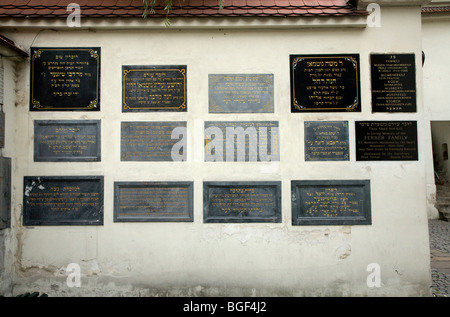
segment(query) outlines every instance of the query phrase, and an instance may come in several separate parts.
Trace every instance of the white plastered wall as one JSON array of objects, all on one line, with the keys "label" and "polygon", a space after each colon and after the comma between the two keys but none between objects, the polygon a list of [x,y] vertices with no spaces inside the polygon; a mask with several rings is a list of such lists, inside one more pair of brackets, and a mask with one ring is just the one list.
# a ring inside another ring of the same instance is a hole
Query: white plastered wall
[{"label": "white plastered wall", "polygon": [[[54,295],[220,295],[356,295],[429,295],[430,275],[426,204],[425,159],[428,154],[422,103],[421,36],[420,7],[383,8],[381,28],[243,29],[167,30],[98,30],[42,31],[35,39],[38,29],[11,31],[10,36],[24,46],[57,47],[101,47],[101,112],[28,112],[29,64],[18,75],[18,84],[14,139],[15,147],[14,193],[13,198],[14,213],[13,226],[18,242],[16,257],[15,293],[31,289]],[[336,53],[360,53],[362,113],[324,113],[300,114],[290,113],[289,54],[331,54]],[[69,226],[53,227],[22,227],[21,222],[23,176],[104,175],[104,225],[96,227]],[[290,180],[319,180],[367,179],[371,180],[372,225],[356,226],[291,226]],[[113,223],[113,185],[115,181],[194,181],[194,223]],[[282,224],[203,224],[203,181],[282,181]],[[280,163],[203,162],[203,121],[280,121]],[[172,65],[187,65],[188,113],[121,113],[121,65]],[[102,162],[82,163],[33,163],[33,120],[101,119],[102,138]],[[369,53],[392,53],[416,53],[418,113],[394,114],[371,113]],[[120,121],[161,121],[188,121],[188,162],[120,162]],[[208,114],[208,74],[216,73],[274,73],[275,114]],[[418,124],[419,162],[355,162],[354,123],[358,120],[415,120]],[[350,162],[304,162],[303,122],[318,120],[349,121]],[[65,269],[70,262],[81,265],[82,287],[73,289],[67,286]],[[381,287],[368,288],[367,281],[369,263],[378,263],[381,269]]]}]

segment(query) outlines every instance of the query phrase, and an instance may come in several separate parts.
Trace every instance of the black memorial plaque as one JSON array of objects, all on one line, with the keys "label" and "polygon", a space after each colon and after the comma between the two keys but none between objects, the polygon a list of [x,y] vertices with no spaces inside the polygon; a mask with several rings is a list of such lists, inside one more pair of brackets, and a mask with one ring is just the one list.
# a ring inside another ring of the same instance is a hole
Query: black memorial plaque
[{"label": "black memorial plaque", "polygon": [[103,225],[103,212],[104,180],[102,176],[25,176],[24,181],[23,212],[23,226],[56,225]]},{"label": "black memorial plaque", "polygon": [[279,126],[278,121],[210,121],[205,123],[205,161],[225,161],[229,162],[258,161],[280,161],[279,142]]},{"label": "black memorial plaque", "polygon": [[304,137],[305,141],[305,161],[349,161],[349,140],[348,121],[306,121],[304,127],[305,135]]},{"label": "black memorial plaque", "polygon": [[355,121],[356,147],[356,161],[413,161],[418,160],[417,125],[417,121]]},{"label": "black memorial plaque", "polygon": [[168,122],[121,122],[121,161],[186,161],[186,122]]},{"label": "black memorial plaque", "polygon": [[187,73],[186,75],[187,66],[183,65],[163,65],[159,66],[122,66],[122,112],[145,112],[162,111],[187,112]]},{"label": "black memorial plaque", "polygon": [[360,82],[360,71],[359,54],[343,54],[341,55],[290,55],[291,87],[291,112],[361,112]]},{"label": "black memorial plaque", "polygon": [[0,194],[1,192],[0,199],[0,230],[2,229],[9,228],[11,224],[11,158],[1,157],[0,155]]},{"label": "black memorial plaque", "polygon": [[30,111],[100,111],[100,47],[82,48],[48,48],[32,47],[30,86]]},{"label": "black memorial plaque", "polygon": [[209,74],[209,113],[274,113],[274,89],[273,74]]},{"label": "black memorial plaque", "polygon": [[371,225],[371,205],[370,180],[321,180],[319,181],[291,181],[292,213],[292,225]]},{"label": "black memorial plaque", "polygon": [[34,123],[34,161],[39,162],[75,162],[79,161],[83,162],[96,161],[101,161],[101,120],[61,120],[46,121],[36,120]]},{"label": "black memorial plaque", "polygon": [[114,222],[193,222],[193,182],[114,182]]},{"label": "black memorial plaque", "polygon": [[415,54],[371,54],[371,73],[372,95],[372,112],[416,112],[416,87]]},{"label": "black memorial plaque", "polygon": [[203,196],[204,214],[203,221],[207,223],[277,223],[281,222],[281,182],[203,182]]}]

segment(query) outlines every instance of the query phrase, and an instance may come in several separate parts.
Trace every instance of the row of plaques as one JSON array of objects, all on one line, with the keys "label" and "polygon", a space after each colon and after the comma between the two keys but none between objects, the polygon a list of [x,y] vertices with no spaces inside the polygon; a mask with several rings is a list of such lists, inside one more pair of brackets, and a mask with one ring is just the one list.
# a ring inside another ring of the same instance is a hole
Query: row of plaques
[{"label": "row of plaques", "polygon": [[[55,225],[103,225],[104,187],[104,176],[24,176],[23,214],[23,226]],[[370,180],[347,180],[303,181],[291,181],[292,225],[371,225]],[[281,182],[241,182],[203,182],[203,223],[281,223]],[[114,182],[114,222],[193,222],[193,182]]]},{"label": "row of plaques", "polygon": [[[204,125],[205,162],[257,162],[280,161],[280,138],[278,121],[206,121]],[[101,120],[35,120],[34,125],[34,162],[90,162],[101,161]],[[161,122],[133,121],[131,122],[121,122],[121,132],[120,149],[121,161],[186,161],[187,153],[187,121],[165,121]],[[413,161],[418,160],[417,121],[355,121],[356,161]],[[305,161],[349,161],[350,146],[349,141],[349,121],[304,121],[304,132]]]},{"label": "row of plaques", "polygon": [[[57,48],[32,47],[31,51],[30,100],[30,111],[100,111],[101,47]],[[321,55],[290,55],[291,112],[361,112],[360,58],[359,54],[323,54]],[[187,65],[122,65],[122,112],[143,112],[164,111],[187,112]],[[371,54],[370,57],[373,112],[416,112],[416,85],[415,54]],[[208,74],[209,113],[274,113],[274,74]]]}]

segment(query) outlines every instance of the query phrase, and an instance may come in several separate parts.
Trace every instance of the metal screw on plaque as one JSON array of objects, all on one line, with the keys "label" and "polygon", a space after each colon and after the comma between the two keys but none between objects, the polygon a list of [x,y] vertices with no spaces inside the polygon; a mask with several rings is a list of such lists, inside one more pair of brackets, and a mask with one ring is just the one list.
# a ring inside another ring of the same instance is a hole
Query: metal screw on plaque
[{"label": "metal screw on plaque", "polygon": [[377,287],[381,287],[381,269],[379,264],[375,263],[369,263],[367,267],[367,272],[371,272],[368,276],[366,280],[367,286],[370,288]]},{"label": "metal screw on plaque", "polygon": [[370,13],[367,18],[367,23],[368,27],[381,27],[381,8],[379,4],[375,3],[370,3],[367,7],[367,11],[370,12]]},{"label": "metal screw on plaque", "polygon": [[81,287],[81,269],[78,263],[69,263],[66,269],[66,272],[70,272],[67,277],[66,282],[67,286],[71,288],[74,287]]},{"label": "metal screw on plaque", "polygon": [[69,12],[73,11],[73,12],[69,14],[66,20],[67,26],[70,27],[80,27],[81,25],[81,9],[79,4],[75,3],[71,3],[67,6],[66,11]]}]

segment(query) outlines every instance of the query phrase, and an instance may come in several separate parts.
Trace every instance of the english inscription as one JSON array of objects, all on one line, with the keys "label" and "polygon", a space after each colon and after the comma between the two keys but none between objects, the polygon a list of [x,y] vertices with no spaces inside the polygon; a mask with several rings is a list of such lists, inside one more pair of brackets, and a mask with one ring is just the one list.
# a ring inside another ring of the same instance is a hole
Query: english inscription
[{"label": "english inscription", "polygon": [[291,85],[291,112],[361,112],[361,106],[359,64],[359,54],[344,54],[340,55],[290,55]]},{"label": "english inscription", "polygon": [[88,176],[84,177],[74,176],[37,177],[25,176],[24,181],[23,210],[23,226],[54,225],[103,225],[103,209],[104,185],[103,176]]},{"label": "english inscription", "polygon": [[100,111],[100,47],[82,48],[48,48],[32,47],[30,86],[30,111]]},{"label": "english inscription", "polygon": [[305,161],[349,161],[349,142],[348,121],[331,121],[327,122],[317,121],[306,121],[304,126],[305,134],[304,138],[305,140]]},{"label": "english inscription", "polygon": [[203,182],[204,194],[203,198],[204,208],[204,223],[235,223],[266,222],[277,223],[281,222],[281,182]]},{"label": "english inscription", "polygon": [[329,180],[327,181],[291,181],[292,209],[292,225],[371,225],[371,211],[370,180]]},{"label": "english inscription", "polygon": [[187,112],[187,73],[186,75],[187,66],[183,65],[162,65],[160,66],[122,66],[122,96],[123,94],[122,109],[123,112],[141,112],[162,111]]},{"label": "english inscription", "polygon": [[355,121],[356,145],[356,161],[413,161],[418,160],[417,125],[417,121]]},{"label": "english inscription", "polygon": [[274,113],[274,93],[273,74],[209,74],[209,113]]},{"label": "english inscription", "polygon": [[415,54],[371,54],[371,72],[372,94],[372,112],[416,112],[416,83]]},{"label": "english inscription", "polygon": [[279,127],[277,121],[215,121],[213,122],[205,122],[205,161],[210,162],[219,162],[223,161],[232,162],[255,161],[280,161],[279,142]]},{"label": "english inscription", "polygon": [[114,185],[114,195],[115,199],[114,210],[114,222],[193,222],[193,182],[116,182]]},{"label": "english inscription", "polygon": [[34,123],[34,161],[39,162],[61,162],[65,161],[70,162],[83,161],[87,162],[92,161],[101,161],[101,120],[78,120],[46,121],[36,120]]},{"label": "english inscription", "polygon": [[121,161],[186,161],[186,122],[121,122]]}]

